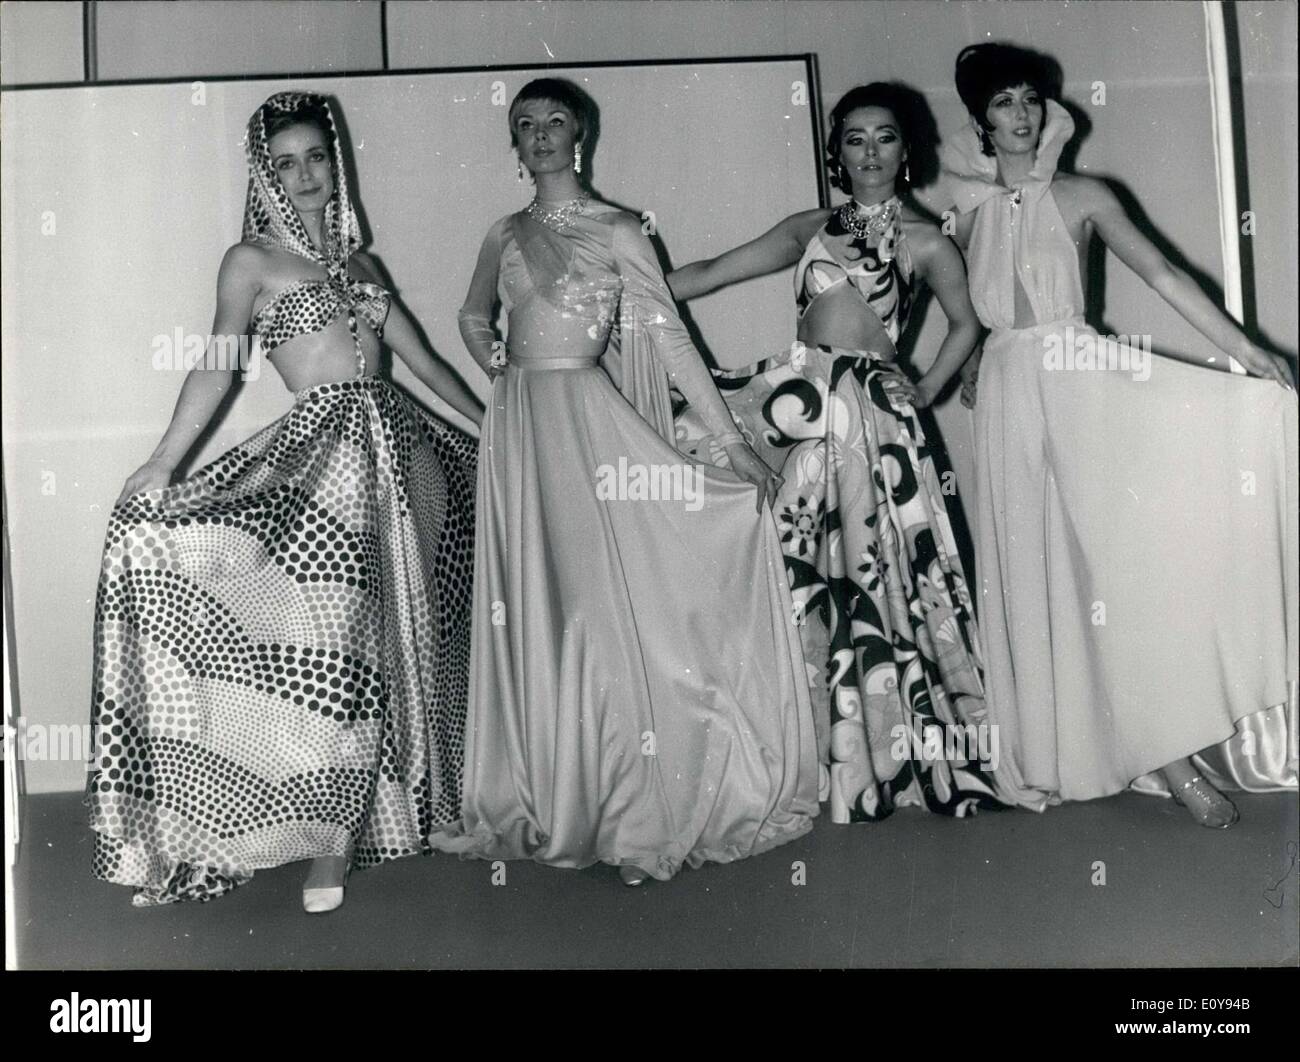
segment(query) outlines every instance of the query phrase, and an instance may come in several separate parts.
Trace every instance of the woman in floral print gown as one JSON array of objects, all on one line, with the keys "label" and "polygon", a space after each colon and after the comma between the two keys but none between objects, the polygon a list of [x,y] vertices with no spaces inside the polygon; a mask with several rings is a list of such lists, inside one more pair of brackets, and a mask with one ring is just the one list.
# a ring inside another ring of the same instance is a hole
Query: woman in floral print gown
[{"label": "woman in floral print gown", "polygon": [[[957,247],[897,194],[908,178],[909,155],[918,155],[915,94],[899,85],[878,83],[853,89],[834,107],[827,153],[833,183],[853,197],[844,207],[794,213],[755,241],[669,274],[675,297],[685,299],[796,264],[797,340],[788,350],[742,370],[714,374],[719,389],[754,450],[784,477],[773,507],[795,603],[803,612],[803,649],[810,675],[821,762],[820,796],[835,823],[877,820],[908,804],[956,816],[1001,804],[995,738],[985,727],[981,658],[969,593],[945,504],[945,493],[916,411],[929,405],[966,358],[980,334]],[[929,284],[950,322],[933,367],[914,385],[893,362],[919,285]],[[721,463],[716,442],[692,405],[677,415],[677,438],[684,451]]]}]

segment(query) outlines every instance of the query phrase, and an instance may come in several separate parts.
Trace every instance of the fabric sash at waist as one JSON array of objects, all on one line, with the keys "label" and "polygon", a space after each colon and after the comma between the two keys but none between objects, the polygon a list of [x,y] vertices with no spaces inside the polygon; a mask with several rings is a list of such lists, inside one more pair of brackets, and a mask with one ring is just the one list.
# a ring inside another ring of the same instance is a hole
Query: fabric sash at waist
[{"label": "fabric sash at waist", "polygon": [[507,364],[519,369],[532,371],[543,370],[590,369],[599,367],[600,356],[539,357],[531,356],[526,359],[512,358]]},{"label": "fabric sash at waist", "polygon": [[1063,330],[1067,326],[1073,326],[1078,329],[1091,330],[1082,315],[1074,315],[1047,322],[1043,322],[1024,328],[1009,328],[993,327],[990,332],[990,338],[1014,337],[1025,336],[1046,335]]},{"label": "fabric sash at waist", "polygon": [[322,383],[297,390],[293,392],[295,402],[307,401],[334,393],[341,393],[360,389],[391,388],[389,382],[377,373],[363,376],[357,376],[337,381]]}]

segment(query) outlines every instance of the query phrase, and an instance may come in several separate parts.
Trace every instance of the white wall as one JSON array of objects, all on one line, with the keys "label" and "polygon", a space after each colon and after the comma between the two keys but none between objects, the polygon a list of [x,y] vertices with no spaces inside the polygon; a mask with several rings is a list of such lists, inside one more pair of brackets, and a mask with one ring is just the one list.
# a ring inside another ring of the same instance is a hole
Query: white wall
[{"label": "white wall", "polygon": [[[874,80],[901,80],[926,93],[942,133],[967,121],[951,80],[955,56],[968,43],[1003,38],[1055,55],[1065,71],[1065,95],[1087,111],[1094,128],[1077,154],[1080,172],[1122,180],[1172,246],[1217,283],[1221,277],[1202,4],[1177,1],[1092,3],[1024,2],[823,2],[657,0],[652,3],[583,3],[566,0],[521,4],[462,1],[448,3],[389,2],[390,65],[420,67],[482,62],[519,63],[605,59],[816,53],[821,75],[823,114],[849,87]],[[1296,202],[1297,53],[1296,4],[1262,2],[1233,4],[1240,29],[1251,198],[1241,208],[1255,210],[1261,222],[1253,242],[1258,320],[1264,335],[1293,353],[1297,349],[1298,314]],[[1105,267],[1104,325],[1116,333],[1153,334],[1155,347],[1209,353],[1209,344],[1111,255]],[[935,413],[960,484],[969,481],[973,464],[970,416],[953,397]],[[918,366],[929,367],[942,336],[942,314],[934,305],[914,344]],[[669,241],[669,250],[679,264],[695,255],[695,245]],[[1105,106],[1090,104],[1095,82],[1106,84]],[[754,217],[755,235],[777,219]],[[687,188],[683,194],[708,195],[708,184]]]},{"label": "white wall", "polygon": [[[1174,2],[1057,3],[1051,2],[754,2],[505,2],[387,3],[390,69],[816,53],[825,112],[847,88],[873,79],[900,79],[925,92],[945,132],[966,120],[951,83],[953,59],[963,45],[988,38],[1018,41],[1054,54],[1065,68],[1067,96],[1086,110],[1094,128],[1077,153],[1081,171],[1122,180],[1169,242],[1213,280],[1221,276],[1201,4]],[[100,77],[198,77],[224,73],[372,70],[382,65],[381,4],[366,3],[98,4]],[[1258,318],[1263,334],[1294,353],[1298,329],[1296,200],[1297,18],[1294,2],[1231,4],[1239,27],[1250,198],[1241,204],[1259,218],[1253,249]],[[81,69],[80,4],[5,4],[0,11],[0,76],[6,84],[79,78]],[[91,386],[58,350],[24,351],[32,366],[32,387],[4,400],[6,420],[56,387],[116,417],[116,428],[139,431],[139,446],[167,420],[171,399]],[[58,489],[85,509],[70,533],[88,542],[103,532],[104,507],[124,472],[119,458],[94,449],[74,458],[66,438],[37,435],[29,455],[38,471],[58,471]],[[211,234],[215,218],[234,236],[242,178],[187,182],[185,159],[174,163],[177,237],[167,262],[181,280],[211,271],[211,256],[194,250],[198,227]],[[708,227],[687,228],[670,216],[680,202],[711,201],[728,159],[708,143],[684,169],[639,195],[668,216],[663,237],[676,263],[722,250],[727,240]],[[1156,345],[1206,351],[1206,343],[1112,256],[1105,267],[1105,324],[1117,332],[1152,333]],[[98,544],[59,552],[48,574],[49,606],[36,622],[42,637],[87,630]],[[82,719],[89,664],[84,655],[23,652],[23,669],[49,674],[41,707],[68,721]],[[961,483],[969,479],[969,415],[952,401],[937,416]],[[775,111],[751,130],[784,169],[789,151]],[[10,474],[7,481],[11,514],[52,503]],[[154,296],[172,317],[206,328],[210,305],[180,306],[164,291]],[[5,307],[7,335],[13,314],[68,313],[77,293],[64,284],[53,306]],[[777,219],[747,200],[724,205],[759,232]],[[941,326],[934,310],[916,346],[923,368],[937,347]],[[109,362],[124,356],[116,321],[104,321],[100,346]],[[739,334],[749,326],[740,314],[708,323],[706,339]],[[768,347],[784,346],[793,327],[793,307],[786,301],[788,327],[774,327]],[[399,229],[376,243],[390,257],[406,239]],[[211,446],[227,445],[246,431],[234,420]],[[18,149],[5,128],[4,164],[13,165]],[[96,160],[69,151],[70,163],[92,172]],[[1105,107],[1089,102],[1095,82],[1106,84]],[[389,264],[404,287],[419,285],[393,261]],[[10,215],[7,203],[2,227],[33,222]],[[64,202],[64,216],[76,218],[76,202]],[[469,268],[457,251],[453,268]],[[5,342],[7,376],[13,353]]]},{"label": "white wall", "polygon": [[0,6],[0,79],[5,85],[81,81],[84,75],[83,20],[82,4],[48,0],[28,2],[4,1]]},{"label": "white wall", "polygon": [[[124,478],[149,455],[168,421],[184,371],[155,365],[156,342],[176,334],[205,336],[212,320],[216,264],[239,235],[247,173],[240,142],[248,115],[284,81],[246,80],[193,85],[182,83],[23,91],[0,99],[6,142],[3,176],[4,363],[4,459],[10,515],[20,703],[28,723],[77,724],[88,718],[93,594],[107,515]],[[532,71],[314,79],[307,84],[338,99],[355,161],[357,196],[377,255],[436,349],[483,391],[486,381],[460,343],[456,320],[484,232],[497,217],[526,205],[532,186],[519,182],[509,147],[505,106]],[[596,159],[598,186],[638,212],[654,209],[659,230],[736,243],[746,236],[744,204],[763,216],[788,214],[817,196],[809,108],[785,108],[789,116],[773,122],[807,67],[797,61],[567,69],[601,104],[603,131]],[[785,326],[789,279],[776,277],[731,292],[698,319],[738,361],[752,360],[752,338],[777,336]],[[188,466],[197,468],[286,411],[291,400],[271,368],[255,358],[258,370]],[[31,762],[27,770],[31,789],[80,785],[75,762]],[[773,160],[765,143],[748,132],[760,124],[774,129],[789,149]],[[678,179],[692,187],[709,183],[713,198],[663,194]],[[399,362],[393,374],[419,397],[426,394]],[[718,159],[696,150],[705,138],[718,147]],[[732,317],[747,321],[749,332],[724,327]],[[767,179],[756,188],[748,175],[762,171]]]},{"label": "white wall", "polygon": [[177,3],[154,0],[116,0],[96,5],[100,80],[232,75],[237,74],[326,73],[383,69],[380,29],[381,5],[376,2],[320,2],[316,0],[279,0],[256,2],[245,0],[206,0]]}]

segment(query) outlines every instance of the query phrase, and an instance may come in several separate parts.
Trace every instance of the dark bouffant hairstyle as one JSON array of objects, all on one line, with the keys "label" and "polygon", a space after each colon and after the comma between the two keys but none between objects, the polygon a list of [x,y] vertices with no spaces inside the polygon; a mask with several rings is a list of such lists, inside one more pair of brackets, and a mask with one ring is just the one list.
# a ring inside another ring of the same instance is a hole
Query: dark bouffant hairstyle
[{"label": "dark bouffant hairstyle", "polygon": [[277,113],[265,121],[265,133],[268,141],[281,132],[290,127],[301,124],[312,125],[320,130],[333,162],[335,143],[329,113],[322,104],[312,101],[304,101],[290,111]]},{"label": "dark bouffant hairstyle", "polygon": [[989,102],[997,92],[1027,84],[1044,99],[1059,99],[1062,80],[1059,65],[1050,56],[1011,44],[994,42],[968,46],[959,53],[955,66],[955,82],[958,93],[967,110],[983,129],[991,128],[985,115]]},{"label": "dark bouffant hairstyle", "polygon": [[[846,186],[839,157],[845,121],[850,113],[860,108],[874,106],[889,110],[897,121],[908,156],[909,184],[920,187],[932,182],[938,172],[937,151],[938,133],[932,114],[923,96],[915,90],[898,82],[875,82],[853,88],[835,104],[830,117],[830,129],[825,150],[827,166],[831,184],[845,193],[852,194],[851,185]],[[897,180],[902,184],[904,179],[901,171]]]},{"label": "dark bouffant hairstyle", "polygon": [[578,128],[577,140],[587,146],[594,141],[598,123],[598,112],[593,100],[582,88],[567,79],[553,78],[539,78],[525,84],[512,101],[507,115],[510,128],[511,146],[518,147],[514,123],[518,110],[523,103],[542,100],[560,104],[572,113]]}]

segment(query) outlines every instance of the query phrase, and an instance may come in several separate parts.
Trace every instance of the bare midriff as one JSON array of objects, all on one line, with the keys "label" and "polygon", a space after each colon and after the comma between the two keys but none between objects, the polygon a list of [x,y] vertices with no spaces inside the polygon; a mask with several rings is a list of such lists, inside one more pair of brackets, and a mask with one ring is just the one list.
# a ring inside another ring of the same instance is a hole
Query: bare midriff
[{"label": "bare midriff", "polygon": [[[282,343],[271,354],[268,359],[279,373],[289,390],[293,391],[358,377],[356,351],[348,325],[348,315],[346,310],[322,330],[297,336]],[[366,364],[366,376],[376,372],[379,364],[380,343],[374,331],[364,319],[357,315],[357,331]]]},{"label": "bare midriff", "polygon": [[856,350],[893,351],[894,345],[887,331],[877,315],[865,305],[861,296],[850,284],[844,283],[822,292],[807,308],[800,320],[797,335],[798,340],[810,346],[822,345]]}]

